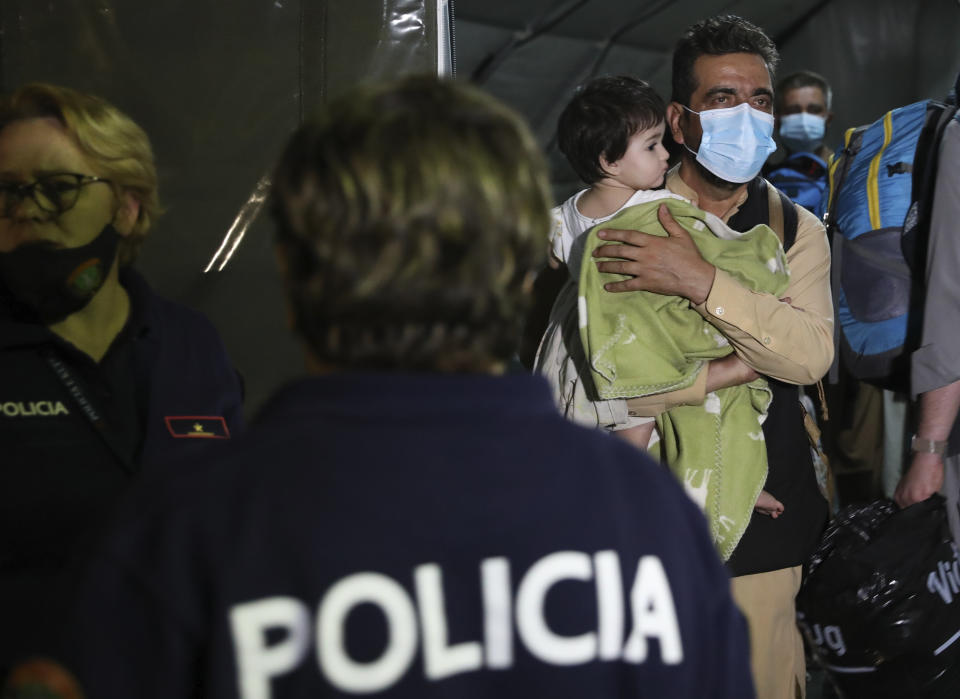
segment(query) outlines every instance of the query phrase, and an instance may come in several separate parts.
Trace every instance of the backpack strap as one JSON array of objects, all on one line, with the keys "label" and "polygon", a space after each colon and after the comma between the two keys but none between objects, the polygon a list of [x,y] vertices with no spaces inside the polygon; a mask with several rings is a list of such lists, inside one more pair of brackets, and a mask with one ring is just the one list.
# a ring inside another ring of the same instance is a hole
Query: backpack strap
[{"label": "backpack strap", "polygon": [[759,224],[769,225],[775,232],[781,241],[785,251],[789,249],[797,238],[798,216],[794,203],[785,195],[760,176],[748,183],[748,196],[743,205],[734,216],[729,219],[728,225],[736,231],[745,231]]},{"label": "backpack strap", "polygon": [[833,239],[836,194],[842,185],[844,181],[851,162],[862,145],[863,133],[869,126],[847,128],[844,138],[844,146],[831,156],[828,172],[828,188],[829,192],[825,224],[828,230],[828,237]]},{"label": "backpack strap", "polygon": [[777,190],[773,187],[766,187],[767,191],[769,218],[768,225],[775,231],[783,247],[785,242],[784,219],[784,208],[776,195]]},{"label": "backpack strap", "polygon": [[777,234],[786,253],[796,240],[798,225],[798,215],[795,204],[782,192],[765,181],[767,200],[769,225]]}]

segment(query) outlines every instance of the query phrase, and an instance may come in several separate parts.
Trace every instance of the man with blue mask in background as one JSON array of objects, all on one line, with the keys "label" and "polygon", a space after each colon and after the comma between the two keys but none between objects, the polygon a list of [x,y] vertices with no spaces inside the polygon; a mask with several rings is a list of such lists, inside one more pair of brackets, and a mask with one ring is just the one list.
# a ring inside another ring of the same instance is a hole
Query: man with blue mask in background
[{"label": "man with blue mask in background", "polygon": [[833,118],[832,105],[832,89],[824,77],[812,71],[802,70],[783,77],[776,86],[775,112],[778,136],[788,155],[801,152],[812,153],[826,161],[832,153],[831,149],[824,144],[826,130]]},{"label": "man with blue mask in background", "polygon": [[773,155],[764,172],[767,179],[789,196],[792,200],[811,211],[822,219],[826,205],[825,196],[827,189],[827,163],[832,151],[824,143],[826,129],[832,119],[832,90],[824,77],[811,71],[803,70],[785,76],[777,83],[775,105],[775,124],[782,151]]},{"label": "man with blue mask in background", "polygon": [[[758,175],[766,158],[774,150],[773,73],[779,58],[773,42],[759,28],[737,16],[722,15],[695,24],[688,29],[677,44],[673,57],[672,100],[666,113],[671,135],[681,147],[681,163],[667,174],[666,187],[728,223],[733,229],[744,231],[758,224],[768,224],[782,236],[792,279],[784,297],[751,292],[736,279],[703,260],[689,236],[662,206],[658,217],[669,235],[663,238],[637,231],[605,230],[598,235],[612,243],[596,250],[600,270],[630,277],[607,285],[608,292],[646,291],[683,296],[734,348],[734,354],[707,363],[704,380],[685,390],[651,396],[650,406],[709,405],[708,395],[719,388],[746,383],[761,375],[768,377],[774,399],[762,430],[768,453],[769,473],[765,488],[785,505],[783,514],[775,519],[755,514],[728,563],[734,596],[747,618],[751,636],[751,663],[760,699],[790,699],[805,695],[805,667],[802,640],[796,627],[794,598],[800,585],[801,565],[817,543],[828,513],[827,501],[820,495],[803,421],[798,385],[814,383],[825,374],[833,358],[833,315],[829,279],[829,248],[823,226],[816,216],[790,202]],[[630,404],[640,412],[644,399],[633,399]]]}]

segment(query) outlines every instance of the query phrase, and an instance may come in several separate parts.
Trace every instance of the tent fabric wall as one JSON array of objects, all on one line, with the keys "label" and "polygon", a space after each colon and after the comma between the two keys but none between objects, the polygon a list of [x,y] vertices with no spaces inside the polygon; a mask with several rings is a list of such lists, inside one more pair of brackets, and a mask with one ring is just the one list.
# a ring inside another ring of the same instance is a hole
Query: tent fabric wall
[{"label": "tent fabric wall", "polygon": [[352,0],[348,2],[313,0],[169,0],[158,2],[131,0],[5,0],[0,5],[0,82],[6,91],[28,81],[49,81],[102,95],[132,116],[150,134],[158,162],[161,199],[168,210],[148,238],[137,265],[160,293],[202,310],[214,321],[246,382],[248,410],[254,410],[277,384],[301,371],[302,356],[286,325],[267,216],[256,217],[223,273],[202,273],[236,216],[273,163],[289,133],[326,100],[359,80],[437,70],[435,2],[419,0]]},{"label": "tent fabric wall", "polygon": [[945,97],[960,70],[960,5],[954,0],[924,0],[920,2],[905,2],[894,0],[833,0],[783,47],[781,74],[804,68],[815,70],[828,78],[834,90],[834,122],[828,132],[828,143],[840,144],[846,128],[871,122],[889,109],[930,97]]}]

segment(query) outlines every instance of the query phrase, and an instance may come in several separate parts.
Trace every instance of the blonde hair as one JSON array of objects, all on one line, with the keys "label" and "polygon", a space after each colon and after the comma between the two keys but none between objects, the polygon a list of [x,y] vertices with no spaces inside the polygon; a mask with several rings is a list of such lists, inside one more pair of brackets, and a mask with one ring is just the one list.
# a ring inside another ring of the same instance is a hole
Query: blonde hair
[{"label": "blonde hair", "polygon": [[527,127],[512,110],[475,88],[426,76],[356,89],[329,105],[320,116],[300,129],[288,145],[274,176],[273,210],[286,263],[285,281],[297,328],[319,361],[341,367],[446,371],[480,371],[513,355],[529,300],[528,282],[545,257],[551,196],[542,155]]},{"label": "blonde hair", "polygon": [[120,265],[126,265],[134,260],[147,233],[162,212],[159,201],[157,177],[152,148],[145,131],[125,114],[102,98],[68,88],[42,83],[32,83],[22,87],[0,100],[0,131],[11,123],[25,119],[51,117],[59,121],[97,170],[95,174],[111,181],[118,196],[129,193],[139,202],[139,214],[130,234],[121,241],[119,251]]}]

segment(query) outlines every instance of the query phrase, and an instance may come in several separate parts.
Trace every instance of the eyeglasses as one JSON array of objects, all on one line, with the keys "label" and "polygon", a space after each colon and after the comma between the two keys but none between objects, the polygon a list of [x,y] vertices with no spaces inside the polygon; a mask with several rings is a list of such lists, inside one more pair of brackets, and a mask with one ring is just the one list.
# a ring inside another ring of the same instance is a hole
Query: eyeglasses
[{"label": "eyeglasses", "polygon": [[79,197],[80,190],[86,185],[98,182],[111,184],[109,179],[75,173],[54,173],[39,177],[33,182],[28,184],[8,183],[0,183],[0,211],[5,218],[12,214],[12,209],[29,196],[43,212],[59,215],[74,207]]}]

